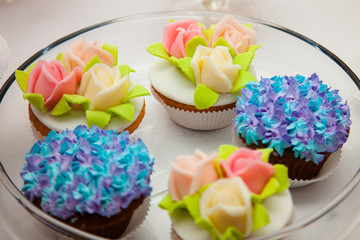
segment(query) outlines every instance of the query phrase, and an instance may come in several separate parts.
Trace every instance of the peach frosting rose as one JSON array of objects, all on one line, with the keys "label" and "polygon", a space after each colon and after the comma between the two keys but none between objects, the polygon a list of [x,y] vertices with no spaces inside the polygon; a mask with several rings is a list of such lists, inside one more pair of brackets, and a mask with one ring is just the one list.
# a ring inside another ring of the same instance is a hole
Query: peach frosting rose
[{"label": "peach frosting rose", "polygon": [[232,16],[227,15],[221,21],[214,26],[214,30],[212,34],[211,41],[212,47],[216,43],[217,39],[221,37],[225,39],[230,45],[234,50],[236,54],[239,54],[247,51],[248,47],[251,45],[256,44],[257,39],[257,35],[255,30],[244,25],[238,21]]},{"label": "peach frosting rose", "polygon": [[122,77],[120,71],[118,67],[110,67],[102,63],[97,63],[87,71],[83,75],[80,86],[78,90],[78,94],[82,95],[90,99],[91,103],[90,102],[89,110],[94,110],[105,111],[109,108],[121,104],[127,95],[129,88],[129,75]]},{"label": "peach frosting rose", "polygon": [[197,85],[201,83],[205,85],[211,89],[219,93],[229,93],[238,76],[241,65],[233,64],[233,60],[231,56],[227,47],[219,46],[212,48],[207,47],[200,45],[196,49],[195,53],[191,61],[191,66],[193,70]]},{"label": "peach frosting rose", "polygon": [[267,183],[274,173],[275,171],[273,168],[272,164],[262,161],[260,151],[253,150],[245,148],[239,148],[233,153],[228,157],[226,161],[221,161],[220,164],[224,170],[226,177],[238,177],[242,178],[252,193],[260,194]]},{"label": "peach frosting rose", "polygon": [[206,154],[199,150],[196,150],[194,156],[179,156],[172,162],[171,167],[171,171],[168,184],[168,187],[171,198],[176,201],[180,201],[184,196],[193,194],[197,192],[201,187],[209,183],[211,183],[217,180],[218,176],[214,165],[214,161],[217,156],[216,152],[210,155],[210,156]]},{"label": "peach frosting rose", "polygon": [[201,217],[210,222],[215,228],[220,236],[223,235],[228,227],[236,227],[246,238],[251,232],[253,227],[252,218],[252,214],[251,193],[241,178],[234,177],[236,178],[224,178],[217,181],[204,191],[200,199],[200,213]]},{"label": "peach frosting rose", "polygon": [[82,38],[78,38],[76,42],[69,48],[65,50],[64,55],[64,64],[68,71],[70,71],[74,68],[78,66],[84,68],[87,63],[96,55],[101,61],[103,63],[111,67],[114,66],[115,60],[114,56],[110,53],[100,47],[99,40],[92,43],[88,43]]},{"label": "peach frosting rose", "polygon": [[202,33],[203,27],[198,27],[196,20],[192,19],[188,19],[183,21],[178,21],[172,22],[166,25],[164,30],[163,37],[163,44],[167,52],[172,56],[178,58],[182,58],[187,56],[185,49],[186,43],[194,37],[199,36],[203,38],[208,42]]},{"label": "peach frosting rose", "polygon": [[60,62],[54,60],[49,63],[43,60],[39,60],[35,67],[32,70],[29,75],[27,89],[27,93],[34,93],[42,95],[44,99],[44,105],[48,110],[52,110],[64,94],[75,94],[78,82],[81,80],[82,73],[82,69],[78,67],[73,69],[69,74],[66,69]]}]

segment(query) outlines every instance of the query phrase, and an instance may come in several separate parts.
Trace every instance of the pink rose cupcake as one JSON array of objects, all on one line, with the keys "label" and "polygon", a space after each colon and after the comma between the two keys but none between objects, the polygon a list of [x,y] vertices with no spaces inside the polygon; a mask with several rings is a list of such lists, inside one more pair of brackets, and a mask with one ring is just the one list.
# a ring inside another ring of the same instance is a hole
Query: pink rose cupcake
[{"label": "pink rose cupcake", "polygon": [[182,239],[241,239],[245,237],[254,237],[267,235],[284,227],[291,222],[293,215],[293,204],[289,189],[289,182],[287,174],[287,168],[283,165],[273,165],[267,162],[272,149],[266,149],[254,150],[227,145],[222,145],[217,153],[208,155],[196,149],[194,155],[177,157],[172,164],[169,180],[169,194],[164,197],[158,206],[168,211],[175,234]]}]

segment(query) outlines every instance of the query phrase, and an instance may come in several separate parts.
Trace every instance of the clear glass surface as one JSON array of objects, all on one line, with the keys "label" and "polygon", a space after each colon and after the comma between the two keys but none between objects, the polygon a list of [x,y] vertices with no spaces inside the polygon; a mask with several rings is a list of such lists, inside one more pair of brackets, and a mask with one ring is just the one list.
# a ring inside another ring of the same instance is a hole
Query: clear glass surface
[{"label": "clear glass surface", "polygon": [[[344,144],[340,163],[331,175],[323,181],[301,188],[291,189],[295,207],[295,219],[291,225],[271,235],[259,239],[271,237],[278,239],[296,232],[323,216],[340,203],[354,188],[360,180],[359,168],[360,161],[355,150],[359,144],[359,138],[356,133],[360,131],[358,123],[360,118],[360,81],[352,71],[338,58],[325,48],[308,38],[290,30],[274,24],[253,19],[237,16],[240,21],[252,24],[258,34],[258,43],[263,45],[256,53],[253,63],[258,76],[270,77],[274,75],[289,75],[300,74],[307,76],[316,72],[324,82],[334,89],[339,89],[339,93],[350,106],[352,122],[349,140]],[[0,180],[14,198],[7,199],[5,192],[0,192],[0,216],[6,216],[0,223],[5,225],[14,238],[23,239],[30,236],[37,239],[55,239],[61,236],[68,236],[72,238],[98,239],[102,238],[83,232],[62,223],[39,210],[21,194],[22,182],[19,173],[24,163],[24,156],[39,138],[28,119],[28,102],[22,99],[21,92],[11,75],[0,91],[0,133]],[[186,129],[177,125],[169,119],[166,112],[152,96],[146,98],[146,112],[145,117],[139,128],[131,136],[135,138],[142,138],[156,159],[154,174],[151,179],[153,188],[149,209],[141,226],[129,238],[134,239],[173,239],[170,220],[166,212],[156,206],[166,193],[170,163],[178,154],[192,154],[196,147],[208,153],[215,151],[222,144],[232,144],[232,126],[212,131],[198,131]],[[120,18],[94,25],[64,37],[37,52],[18,68],[22,70],[38,59],[50,60],[73,43],[74,38],[80,36],[89,41],[99,39],[103,43],[109,43],[119,46],[119,64],[128,64],[136,71],[132,76],[137,82],[148,88],[147,68],[157,58],[147,53],[146,48],[153,43],[162,41],[163,26],[172,19],[179,20],[192,17],[208,26],[220,20],[224,15],[219,13],[207,12],[164,12],[138,15]]]}]

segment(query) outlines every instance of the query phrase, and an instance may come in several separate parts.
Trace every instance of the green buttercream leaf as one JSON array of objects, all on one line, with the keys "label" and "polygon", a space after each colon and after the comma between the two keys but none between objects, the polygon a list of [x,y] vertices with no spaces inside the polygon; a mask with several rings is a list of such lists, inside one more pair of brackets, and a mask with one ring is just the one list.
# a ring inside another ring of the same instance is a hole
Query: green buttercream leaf
[{"label": "green buttercream leaf", "polygon": [[257,149],[257,151],[263,152],[262,153],[261,157],[262,161],[267,162],[269,161],[270,154],[274,151],[273,150],[272,148],[265,148],[261,149]]},{"label": "green buttercream leaf", "polygon": [[70,95],[68,94],[64,94],[57,104],[55,106],[50,113],[51,115],[55,116],[59,116],[71,110],[71,106],[68,104],[76,104],[81,105],[82,109],[87,110],[90,104],[90,99],[87,98],[81,95],[74,94]]},{"label": "green buttercream leaf", "polygon": [[290,184],[288,176],[288,169],[285,165],[279,164],[275,164],[274,167],[275,173],[274,175],[278,182],[279,182],[279,186],[277,190],[277,192],[281,192],[289,188]]},{"label": "green buttercream leaf", "polygon": [[199,22],[197,22],[197,24],[199,27],[203,27],[203,29],[206,29],[206,27],[203,23]]},{"label": "green buttercream leaf", "polygon": [[191,82],[195,85],[196,83],[195,76],[193,70],[191,66],[191,57],[187,57],[179,59],[178,60],[177,62],[178,66]]},{"label": "green buttercream leaf", "polygon": [[185,47],[185,51],[188,57],[193,57],[194,54],[196,50],[197,46],[201,45],[206,46],[207,46],[207,42],[206,41],[203,37],[197,36],[194,37],[186,43]]},{"label": "green buttercream leaf", "polygon": [[260,48],[262,45],[262,44],[258,45],[250,45],[247,51],[248,52],[253,52]]},{"label": "green buttercream leaf", "polygon": [[185,202],[187,209],[192,217],[195,219],[200,218],[200,203],[199,205],[200,199],[200,194],[191,194],[193,195],[188,195],[183,198],[184,202]]},{"label": "green buttercream leaf", "polygon": [[270,223],[270,219],[268,213],[266,209],[262,204],[258,203],[253,206],[253,229],[251,230],[255,231],[265,226]]},{"label": "green buttercream leaf", "polygon": [[242,24],[249,28],[253,29],[253,26],[252,25],[248,23],[246,23]]},{"label": "green buttercream leaf", "polygon": [[125,103],[129,101],[131,99],[142,96],[150,95],[150,92],[144,87],[140,85],[137,85],[133,88],[132,88],[126,97],[123,101]]},{"label": "green buttercream leaf", "polygon": [[256,81],[256,79],[250,72],[241,70],[240,69],[238,77],[235,82],[231,90],[231,93],[235,94],[236,93],[242,89],[247,83],[254,81]]},{"label": "green buttercream leaf", "polygon": [[15,70],[15,77],[18,84],[23,93],[26,93],[27,89],[29,74],[26,72],[19,70]]},{"label": "green buttercream leaf", "polygon": [[165,210],[168,210],[169,211],[173,206],[175,202],[175,201],[172,200],[170,195],[169,193],[160,201],[161,202],[157,205],[161,208]]},{"label": "green buttercream leaf", "polygon": [[170,217],[175,216],[177,214],[183,214],[181,213],[185,211],[188,212],[186,206],[185,202],[183,201],[177,201],[179,202],[174,202],[173,206],[172,207],[169,211],[169,213],[168,211]]},{"label": "green buttercream leaf", "polygon": [[237,64],[241,66],[241,70],[245,71],[249,71],[248,70],[253,59],[255,55],[255,53],[253,52],[244,52],[246,53],[242,53],[235,56],[233,60],[233,64]]},{"label": "green buttercream leaf", "polygon": [[63,66],[64,65],[65,67],[64,56],[62,52],[61,52],[57,55],[56,60],[57,60],[61,62]]},{"label": "green buttercream leaf", "polygon": [[115,67],[117,64],[118,54],[118,50],[117,46],[106,43],[102,45],[102,49],[103,49],[108,52],[112,54],[115,60],[114,65]]},{"label": "green buttercream leaf", "polygon": [[92,111],[88,110],[87,109],[86,114],[87,123],[90,128],[94,125],[95,125],[101,128],[105,128],[109,123],[111,119],[111,114],[101,111]]},{"label": "green buttercream leaf", "polygon": [[225,145],[220,145],[219,147],[218,154],[219,158],[223,159],[227,159],[230,155],[238,149],[238,147],[231,145],[223,144]]},{"label": "green buttercream leaf", "polygon": [[134,121],[133,120],[134,115],[135,111],[134,105],[131,103],[125,103],[112,107],[107,110],[109,114],[110,113],[119,116],[130,122]]},{"label": "green buttercream leaf", "polygon": [[203,34],[208,41],[210,42],[211,40],[212,35],[214,30],[213,26],[212,28],[207,29],[209,30],[204,29],[203,32]]},{"label": "green buttercream leaf", "polygon": [[87,71],[97,63],[101,63],[101,61],[98,57],[98,56],[95,55],[85,66],[83,72],[84,73]]},{"label": "green buttercream leaf", "polygon": [[134,72],[136,71],[129,66],[125,64],[121,65],[118,66],[118,67],[120,71],[121,75],[121,77],[123,77],[130,74],[130,72]]},{"label": "green buttercream leaf", "polygon": [[276,177],[272,177],[267,183],[261,193],[262,194],[252,194],[252,202],[255,203],[259,203],[261,202],[268,197],[278,192],[278,188],[280,187],[280,184]]},{"label": "green buttercream leaf", "polygon": [[225,232],[221,238],[221,240],[241,240],[245,237],[244,236],[237,228],[233,227],[228,227]]},{"label": "green buttercream leaf", "polygon": [[34,69],[38,62],[35,62],[29,66],[25,71],[26,73],[30,74],[30,72]]},{"label": "green buttercream leaf", "polygon": [[168,60],[172,65],[178,68],[179,68],[179,62],[178,64],[179,60],[179,59],[173,56],[171,56]]},{"label": "green buttercream leaf", "polygon": [[216,102],[219,96],[219,93],[216,92],[209,88],[203,84],[199,84],[195,90],[194,95],[194,99],[195,107],[198,109],[205,109],[210,107],[214,105]]},{"label": "green buttercream leaf", "polygon": [[161,43],[155,43],[151,45],[146,49],[150,54],[151,54],[157,57],[163,58],[164,59],[169,60],[170,56],[166,50],[163,44]]},{"label": "green buttercream leaf", "polygon": [[198,218],[196,219],[195,220],[195,224],[196,224],[205,230],[206,230],[213,240],[215,240],[219,238],[219,237],[215,228],[210,222],[202,218]]},{"label": "green buttercream leaf", "polygon": [[221,46],[228,47],[229,48],[229,52],[233,59],[236,55],[235,52],[233,48],[231,46],[224,38],[221,37],[218,39],[217,40],[213,46],[213,48],[218,47],[216,46]]},{"label": "green buttercream leaf", "polygon": [[46,113],[47,111],[47,110],[44,104],[44,99],[42,95],[34,93],[26,93],[26,91],[23,95],[23,98],[28,100],[30,103],[42,111],[42,113]]}]

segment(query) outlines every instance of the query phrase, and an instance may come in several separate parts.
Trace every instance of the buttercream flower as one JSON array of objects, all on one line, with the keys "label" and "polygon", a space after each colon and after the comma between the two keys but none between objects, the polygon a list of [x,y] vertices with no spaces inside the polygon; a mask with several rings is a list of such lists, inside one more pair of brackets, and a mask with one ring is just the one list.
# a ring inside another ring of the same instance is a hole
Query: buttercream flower
[{"label": "buttercream flower", "polygon": [[267,183],[274,173],[275,171],[270,163],[263,162],[260,155],[263,154],[259,151],[253,150],[246,148],[239,148],[228,157],[226,161],[221,161],[220,164],[224,170],[226,177],[232,178],[233,177],[238,177],[242,178],[252,193],[260,194]]},{"label": "buttercream flower", "polygon": [[241,178],[225,178],[217,181],[205,190],[200,199],[200,213],[201,217],[208,221],[213,225],[220,236],[224,234],[227,228],[231,227],[235,227],[246,237],[251,233],[253,226],[252,216],[251,193]]},{"label": "buttercream flower", "polygon": [[247,51],[250,45],[256,44],[257,36],[255,30],[246,26],[238,21],[232,16],[225,16],[219,23],[215,25],[211,39],[211,45],[213,46],[220,37],[224,38],[230,45],[234,50],[236,54],[239,54]]},{"label": "buttercream flower", "polygon": [[100,43],[98,40],[92,43],[88,43],[82,38],[78,38],[76,42],[69,48],[65,50],[64,55],[64,63],[66,68],[70,71],[74,68],[78,66],[84,68],[87,63],[94,57],[97,56],[101,62],[111,67],[115,64],[116,60],[113,55],[109,52],[105,50],[100,47]]},{"label": "buttercream flower", "polygon": [[201,83],[213,90],[219,93],[229,93],[238,76],[241,65],[233,64],[233,60],[231,56],[227,47],[219,46],[212,48],[206,47],[199,45],[196,49],[195,53],[191,61],[191,66],[193,70],[197,85]]},{"label": "buttercream flower", "polygon": [[78,82],[81,80],[82,70],[79,68],[75,68],[69,74],[66,69],[60,62],[54,60],[49,63],[43,60],[39,60],[34,69],[30,72],[28,80],[27,88],[26,92],[40,94],[44,99],[44,103],[45,107],[49,110],[53,109],[60,99],[62,98],[63,94],[75,94]]},{"label": "buttercream flower", "polygon": [[218,177],[214,164],[214,161],[217,155],[216,152],[209,156],[201,151],[196,149],[194,156],[179,156],[172,162],[171,167],[172,167],[169,179],[168,186],[169,191],[171,198],[176,201],[180,201],[184,196],[196,193],[198,189],[207,184],[216,181]]},{"label": "buttercream flower", "polygon": [[204,38],[208,42],[204,36],[202,32],[203,28],[198,26],[196,20],[192,19],[188,19],[183,21],[178,21],[172,22],[166,25],[164,30],[163,37],[163,44],[167,52],[172,56],[178,58],[182,58],[187,56],[185,49],[186,43],[194,37],[197,36]]},{"label": "buttercream flower", "polygon": [[88,110],[94,110],[105,111],[109,108],[121,104],[127,95],[129,88],[129,75],[122,77],[120,71],[118,67],[110,67],[102,63],[97,63],[84,73],[81,82],[80,86],[77,93],[85,97],[89,98],[91,102]]}]

